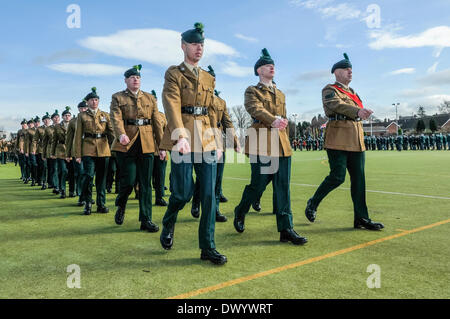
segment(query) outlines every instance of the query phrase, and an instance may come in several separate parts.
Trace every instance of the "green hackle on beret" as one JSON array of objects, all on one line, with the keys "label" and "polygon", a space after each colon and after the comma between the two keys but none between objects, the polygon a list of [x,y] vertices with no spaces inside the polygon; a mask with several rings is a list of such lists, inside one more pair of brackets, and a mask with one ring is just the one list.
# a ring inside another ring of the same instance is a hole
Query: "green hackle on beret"
[{"label": "green hackle on beret", "polygon": [[71,110],[70,106],[66,106],[65,109],[62,114],[64,116],[66,114],[71,114],[70,110]]},{"label": "green hackle on beret", "polygon": [[24,118],[21,122],[21,125],[26,124],[27,124],[27,120],[25,119]]},{"label": "green hackle on beret", "polygon": [[218,98],[221,92],[216,90],[215,88],[214,93]]},{"label": "green hackle on beret", "polygon": [[157,98],[157,96],[155,90],[151,90],[151,94],[155,97],[156,100]]},{"label": "green hackle on beret", "polygon": [[332,75],[336,69],[341,69],[352,68],[352,65],[347,54],[348,53],[343,53],[344,59],[334,64],[331,70]]},{"label": "green hackle on beret", "polygon": [[97,94],[97,88],[92,86],[91,91],[88,95],[87,93],[86,97],[83,99],[87,101],[92,98],[95,98],[99,99],[99,96]]},{"label": "green hackle on beret", "polygon": [[214,70],[211,65],[208,65],[208,73],[212,75],[214,78],[216,76]]},{"label": "green hackle on beret", "polygon": [[34,121],[35,123],[40,122],[40,119],[37,115],[34,119]]},{"label": "green hackle on beret", "polygon": [[188,43],[204,43],[205,38],[204,37],[204,25],[200,22],[196,22],[194,25],[194,29],[186,30],[188,31],[183,32],[181,36],[183,41],[187,42]]},{"label": "green hackle on beret", "polygon": [[47,113],[43,116],[42,120],[49,119],[50,119],[50,116],[48,112],[45,112]]},{"label": "green hackle on beret", "polygon": [[254,72],[256,76],[258,76],[257,69],[262,66],[268,64],[275,64],[268,51],[266,48],[263,48],[261,52],[261,56],[254,66]]},{"label": "green hackle on beret", "polygon": [[84,107],[88,107],[87,102],[86,104],[86,100],[84,100],[80,102],[77,107],[79,108]]},{"label": "green hackle on beret", "polygon": [[124,74],[125,78],[129,78],[129,77],[134,75],[139,76],[141,76],[140,71],[142,69],[142,65],[140,63],[139,65],[135,65],[131,68],[127,70]]},{"label": "green hackle on beret", "polygon": [[51,116],[52,120],[54,118],[52,117],[59,116],[58,111],[59,110],[55,110],[55,111]]}]

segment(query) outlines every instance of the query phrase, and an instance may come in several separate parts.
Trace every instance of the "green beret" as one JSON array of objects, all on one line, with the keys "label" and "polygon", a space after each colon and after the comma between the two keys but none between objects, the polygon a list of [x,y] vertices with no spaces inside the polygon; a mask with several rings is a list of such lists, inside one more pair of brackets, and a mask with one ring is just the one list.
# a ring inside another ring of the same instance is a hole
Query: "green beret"
[{"label": "green beret", "polygon": [[222,92],[216,90],[215,88],[214,93],[218,98],[220,96],[218,95]]},{"label": "green beret", "polygon": [[205,38],[204,37],[203,33],[204,33],[203,27],[204,28],[203,24],[198,22],[194,24],[194,29],[191,29],[186,31],[182,33],[182,40],[188,43],[204,43]]},{"label": "green beret", "polygon": [[256,76],[258,76],[257,69],[262,66],[268,64],[274,64],[274,62],[267,50],[268,49],[264,48],[262,50],[262,54],[258,61],[256,63],[254,67],[254,72]]},{"label": "green beret", "polygon": [[214,78],[216,76],[214,70],[211,66],[212,65],[208,65],[208,73],[210,73]]},{"label": "green beret", "polygon": [[88,106],[85,100],[84,100],[78,104],[78,108],[87,107],[88,107]]},{"label": "green beret", "polygon": [[35,123],[40,122],[40,119],[37,115],[34,120]]},{"label": "green beret", "polygon": [[32,118],[31,120],[27,121],[27,123],[28,125],[35,122],[34,121]]},{"label": "green beret", "polygon": [[55,111],[51,116],[52,120],[54,118],[52,117],[59,116],[58,111],[59,110],[55,110]]},{"label": "green beret", "polygon": [[85,95],[87,96],[83,99],[87,101],[92,98],[96,98],[99,99],[99,96],[98,96],[96,91],[96,87],[92,87],[91,90],[91,92],[89,94]]},{"label": "green beret", "polygon": [[72,109],[68,106],[66,106],[64,111],[62,112],[62,116],[66,115],[67,114],[71,114],[70,110]]},{"label": "green beret", "polygon": [[152,90],[151,93],[155,98],[157,101],[157,96],[155,90]]},{"label": "green beret", "polygon": [[22,124],[20,125],[27,124],[27,120],[25,119],[23,119],[21,123]]},{"label": "green beret", "polygon": [[349,59],[347,54],[345,52],[344,55],[344,59],[334,64],[332,68],[331,73],[333,74],[336,69],[341,69],[352,68],[352,65]]},{"label": "green beret", "polygon": [[45,112],[47,113],[43,116],[42,120],[49,119],[50,119],[50,116],[48,112]]},{"label": "green beret", "polygon": [[142,65],[140,64],[138,65],[136,65],[129,69],[124,73],[125,78],[129,78],[129,77],[134,75],[141,76],[140,71],[142,69]]}]

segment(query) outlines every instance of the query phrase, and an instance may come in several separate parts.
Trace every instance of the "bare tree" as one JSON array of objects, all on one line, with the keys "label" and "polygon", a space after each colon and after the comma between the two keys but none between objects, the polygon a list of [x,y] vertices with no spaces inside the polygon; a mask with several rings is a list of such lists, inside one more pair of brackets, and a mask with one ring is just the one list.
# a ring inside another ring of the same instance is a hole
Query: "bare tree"
[{"label": "bare tree", "polygon": [[424,107],[423,106],[419,106],[418,110],[417,112],[420,118],[423,118],[425,116],[425,112],[426,112]]},{"label": "bare tree", "polygon": [[243,146],[245,142],[245,137],[246,129],[251,126],[252,122],[252,118],[251,117],[243,105],[239,105],[231,108],[230,116],[236,129],[236,131],[237,135],[238,133],[240,145]]},{"label": "bare tree", "polygon": [[439,106],[438,107],[438,108],[441,113],[450,113],[450,101],[448,100],[444,100],[444,102]]}]

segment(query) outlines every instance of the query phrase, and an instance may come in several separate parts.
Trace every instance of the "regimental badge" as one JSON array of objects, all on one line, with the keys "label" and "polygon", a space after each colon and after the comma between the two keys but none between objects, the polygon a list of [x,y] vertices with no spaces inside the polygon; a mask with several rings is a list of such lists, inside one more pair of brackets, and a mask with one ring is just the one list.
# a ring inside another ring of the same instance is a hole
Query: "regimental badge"
[{"label": "regimental badge", "polygon": [[103,116],[101,119],[101,122],[107,122],[106,117]]},{"label": "regimental badge", "polygon": [[329,94],[325,95],[325,99],[330,99],[334,97],[335,96],[335,92],[333,91],[332,90]]}]

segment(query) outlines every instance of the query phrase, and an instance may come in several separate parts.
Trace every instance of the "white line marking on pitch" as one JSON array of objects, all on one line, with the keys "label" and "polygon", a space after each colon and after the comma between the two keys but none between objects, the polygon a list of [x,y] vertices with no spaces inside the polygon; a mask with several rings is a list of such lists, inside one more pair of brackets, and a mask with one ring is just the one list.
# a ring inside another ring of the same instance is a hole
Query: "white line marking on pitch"
[{"label": "white line marking on pitch", "polygon": [[[436,196],[417,194],[413,194],[396,192],[392,192],[373,190],[366,190],[366,192],[377,193],[393,195],[407,196],[414,197],[421,197],[426,198],[439,199],[450,200],[450,197]],[[297,183],[290,183],[293,185],[307,187],[312,187],[316,188],[320,185],[303,184]],[[248,181],[248,179],[231,177],[223,177],[226,179],[232,179],[237,180]],[[350,188],[344,187],[340,187],[337,189],[344,190],[350,190]]]}]

